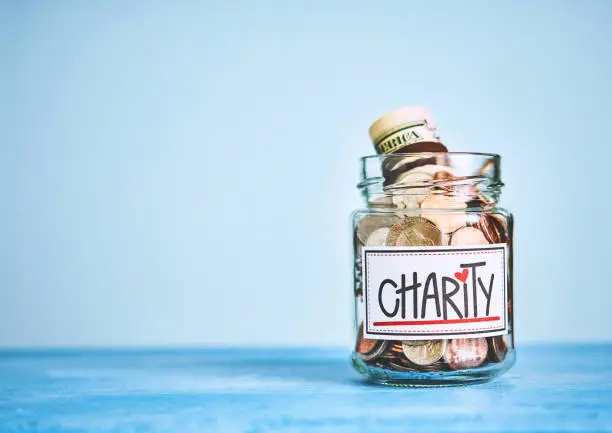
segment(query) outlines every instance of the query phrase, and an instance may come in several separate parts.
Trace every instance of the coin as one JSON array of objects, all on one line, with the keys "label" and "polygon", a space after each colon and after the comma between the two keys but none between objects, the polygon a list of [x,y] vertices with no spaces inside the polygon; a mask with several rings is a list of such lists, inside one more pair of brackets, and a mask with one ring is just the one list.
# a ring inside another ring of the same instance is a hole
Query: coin
[{"label": "coin", "polygon": [[480,217],[479,225],[484,235],[490,243],[505,243],[508,241],[508,237],[505,225],[499,216],[489,214],[482,214]]},{"label": "coin", "polygon": [[450,245],[455,246],[476,245],[480,245],[489,244],[482,231],[476,228],[472,227],[462,227],[454,232],[451,236]]},{"label": "coin", "polygon": [[488,337],[489,349],[487,359],[493,362],[502,362],[505,358],[508,350],[508,346],[506,340],[503,336]]},{"label": "coin", "polygon": [[365,338],[363,332],[363,323],[360,324],[358,338],[355,351],[359,353],[360,358],[365,361],[371,360],[377,357],[382,354],[385,350],[387,345],[385,340],[377,340],[373,339]]},{"label": "coin", "polygon": [[408,360],[413,363],[420,366],[429,365],[441,359],[445,351],[447,342],[446,340],[410,340],[402,342],[403,353]]},{"label": "coin", "polygon": [[[435,158],[406,157],[409,163],[395,164],[401,168],[396,168],[392,179],[386,176],[390,180],[383,185],[386,192],[391,191],[394,204],[401,209],[416,209],[421,202],[426,198],[428,194],[435,185],[434,179],[434,175],[443,171],[448,173],[451,168],[441,165],[433,164]],[[426,164],[415,166],[415,158],[420,162],[426,162]],[[407,167],[414,167],[409,169]]]},{"label": "coin", "polygon": [[379,367],[389,369],[393,371],[403,372],[426,371],[441,371],[445,369],[445,365],[441,359],[428,365],[419,365],[407,359],[404,353],[403,345],[403,341],[387,341],[387,347],[384,352],[376,359],[376,363],[380,363]]},{"label": "coin", "polygon": [[361,354],[366,354],[370,352],[375,348],[377,341],[378,340],[369,339],[362,337],[360,337],[358,341],[356,350]]},{"label": "coin", "polygon": [[421,203],[421,209],[446,210],[450,212],[433,212],[427,214],[427,218],[436,224],[443,233],[450,233],[465,225],[466,216],[464,212],[457,212],[457,210],[465,209],[468,205],[463,201],[438,193],[430,193]]},{"label": "coin", "polygon": [[389,231],[386,242],[386,246],[437,246],[442,244],[442,235],[439,229],[430,221],[421,217],[404,217],[400,222],[393,225]]},{"label": "coin", "polygon": [[444,355],[444,359],[446,362],[452,369],[457,370],[472,368],[476,367],[482,364],[487,356],[488,346],[486,338],[468,338],[464,339],[452,339],[447,345]]},{"label": "coin", "polygon": [[[403,206],[407,208],[418,208],[418,204],[426,198],[428,191],[431,187],[431,182],[434,176],[426,171],[412,170],[398,176],[396,182],[389,187],[394,189],[396,192],[393,197],[394,199],[394,203],[398,204],[398,200],[394,197],[399,197],[401,201],[406,201],[410,203],[416,203],[416,206]],[[401,192],[396,190],[401,188]]]},{"label": "coin", "polygon": [[403,355],[403,351],[402,342],[400,341],[390,341],[389,344],[390,348],[386,351],[389,356],[397,358]]},{"label": "coin", "polygon": [[388,227],[384,227],[378,229],[371,233],[366,242],[366,246],[384,246],[387,237],[390,229]]},{"label": "coin", "polygon": [[452,174],[452,169],[447,166],[436,164],[436,157],[409,156],[396,161],[387,161],[383,162],[383,174],[386,180],[383,186],[385,190],[402,187],[402,188],[411,187],[411,194],[426,194],[429,187],[433,186],[432,182],[436,173],[445,172]]},{"label": "coin", "polygon": [[370,214],[361,219],[357,224],[357,238],[362,245],[366,245],[369,237],[372,233],[381,228],[388,228],[399,222],[400,218],[393,214]]},{"label": "coin", "polygon": [[447,166],[447,168],[437,172],[434,175],[433,182],[437,189],[443,191],[445,196],[452,199],[457,202],[466,204],[473,200],[477,193],[476,188],[472,185],[470,180],[464,177],[457,177]]}]

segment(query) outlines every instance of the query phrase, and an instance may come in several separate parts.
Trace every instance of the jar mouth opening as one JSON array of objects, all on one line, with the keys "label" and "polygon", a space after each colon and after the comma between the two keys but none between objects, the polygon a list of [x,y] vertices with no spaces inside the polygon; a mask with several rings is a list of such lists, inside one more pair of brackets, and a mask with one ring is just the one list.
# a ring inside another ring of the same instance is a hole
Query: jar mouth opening
[{"label": "jar mouth opening", "polygon": [[384,196],[413,196],[420,198],[429,194],[436,195],[444,195],[468,201],[478,197],[486,197],[495,202],[503,185],[500,176],[500,155],[492,153],[464,152],[414,152],[412,153],[398,153],[366,156],[361,158],[361,182],[356,186],[369,198]]},{"label": "jar mouth opening", "polygon": [[497,160],[501,159],[500,154],[475,152],[418,152],[414,153],[403,153],[381,154],[374,154],[361,157],[360,159],[363,163],[374,160],[383,159],[393,160],[395,159],[416,158],[439,157],[447,156],[451,158],[456,157],[476,157],[484,159]]}]

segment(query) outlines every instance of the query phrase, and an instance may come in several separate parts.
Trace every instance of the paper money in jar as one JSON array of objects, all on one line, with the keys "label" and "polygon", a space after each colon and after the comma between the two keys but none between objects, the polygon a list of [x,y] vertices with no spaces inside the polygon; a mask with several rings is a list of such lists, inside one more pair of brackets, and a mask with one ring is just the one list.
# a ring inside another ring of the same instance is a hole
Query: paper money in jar
[{"label": "paper money in jar", "polygon": [[447,148],[442,143],[437,133],[435,124],[428,110],[424,107],[405,107],[387,113],[373,123],[369,129],[369,135],[378,154],[430,152],[447,152]]}]

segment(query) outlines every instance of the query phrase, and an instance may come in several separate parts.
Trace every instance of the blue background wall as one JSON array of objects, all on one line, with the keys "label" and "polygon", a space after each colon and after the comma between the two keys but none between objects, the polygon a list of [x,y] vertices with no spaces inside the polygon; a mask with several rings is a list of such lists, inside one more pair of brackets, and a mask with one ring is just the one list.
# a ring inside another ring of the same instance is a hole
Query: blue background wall
[{"label": "blue background wall", "polygon": [[356,189],[359,156],[373,152],[366,129],[381,114],[404,105],[427,104],[439,126],[439,132],[452,150],[501,153],[506,186],[502,202],[517,215],[518,251],[517,331],[519,340],[612,339],[610,267],[610,197],[612,96],[612,2],[604,1],[451,1],[309,2],[5,1],[0,8],[0,240],[0,346],[44,345],[349,344],[351,313],[348,213],[361,204]]}]

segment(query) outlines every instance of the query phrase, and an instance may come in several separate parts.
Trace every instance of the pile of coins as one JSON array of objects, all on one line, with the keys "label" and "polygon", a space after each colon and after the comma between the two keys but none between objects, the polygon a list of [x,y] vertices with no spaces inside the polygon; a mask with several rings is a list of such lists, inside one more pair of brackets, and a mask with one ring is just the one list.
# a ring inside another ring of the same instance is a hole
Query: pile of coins
[{"label": "pile of coins", "polygon": [[[358,222],[355,233],[355,240],[359,251],[361,246],[435,246],[450,245],[455,246],[480,245],[509,242],[505,222],[501,216],[487,212],[446,211],[431,215],[424,211],[420,216],[405,215],[406,209],[392,213],[371,213]],[[395,341],[367,339],[363,337],[363,323],[360,328],[356,348],[360,358],[368,365],[399,372],[418,371],[444,371],[474,368],[482,365],[486,362],[494,363],[503,361],[509,347],[504,336],[444,340],[413,340]],[[361,261],[360,254],[356,257],[355,294],[362,302]],[[509,284],[508,301],[508,309],[511,313],[512,299],[511,283]],[[427,203],[430,196],[426,196],[422,203]]]},{"label": "pile of coins", "polygon": [[[508,238],[504,220],[498,215],[486,213],[471,213],[477,217],[472,219],[468,213],[442,213],[424,216],[402,215],[402,211],[389,214],[369,214],[358,223],[355,235],[357,246],[434,246],[451,245],[455,246],[480,245],[508,242]],[[503,336],[480,338],[429,340],[413,340],[395,341],[367,339],[363,337],[363,324],[361,324],[355,351],[367,365],[394,371],[440,371],[466,369],[480,366],[486,362],[503,362],[509,345]],[[355,294],[362,302],[361,263],[360,256],[356,257]],[[508,309],[511,313],[512,299],[512,291],[508,291]]]},{"label": "pile of coins", "polygon": [[508,349],[508,345],[504,336],[477,338],[425,340],[406,340],[402,341],[366,339],[363,335],[363,322],[360,326],[356,347],[356,351],[361,359],[369,366],[400,372],[426,372],[460,370],[479,367],[486,363],[499,363],[505,359]]},{"label": "pile of coins", "polygon": [[[462,172],[455,166],[452,156],[438,137],[435,126],[427,110],[422,107],[410,107],[385,114],[370,127],[370,135],[377,153],[391,155],[380,159],[383,193],[369,202],[369,209],[366,215],[357,220],[354,233],[355,259],[355,295],[358,302],[363,302],[361,251],[363,247],[401,247],[470,246],[506,243],[510,247],[509,266],[512,267],[511,240],[512,223],[507,214],[494,211],[495,199],[478,183],[489,178],[496,168],[491,159],[474,171]],[[471,369],[490,363],[502,363],[512,343],[511,335],[504,336],[424,340],[382,340],[365,338],[362,321],[357,334],[356,353],[366,365],[396,372],[435,372]],[[512,330],[512,273],[510,269],[507,288],[508,330]]]}]

